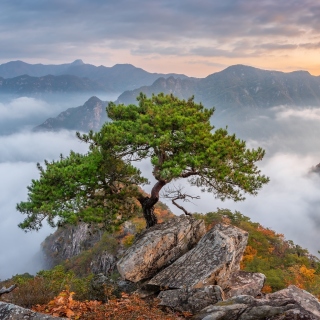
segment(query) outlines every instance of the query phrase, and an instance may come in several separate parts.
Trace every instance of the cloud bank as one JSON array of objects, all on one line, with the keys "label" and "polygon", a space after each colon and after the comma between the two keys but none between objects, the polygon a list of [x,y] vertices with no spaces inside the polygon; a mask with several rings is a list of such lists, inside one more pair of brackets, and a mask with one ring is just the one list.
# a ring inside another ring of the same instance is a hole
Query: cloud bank
[{"label": "cloud bank", "polygon": [[[46,225],[39,232],[25,233],[17,226],[23,219],[22,215],[15,210],[16,203],[27,199],[27,186],[31,184],[31,180],[39,178],[39,173],[36,167],[37,162],[43,163],[44,159],[50,160],[58,159],[60,154],[68,155],[70,150],[85,153],[88,145],[79,141],[75,136],[75,132],[65,131],[50,133],[39,132],[33,133],[25,129],[22,124],[26,122],[32,127],[38,124],[38,115],[44,116],[57,111],[55,103],[51,104],[43,100],[22,97],[24,98],[12,99],[0,104],[0,124],[1,128],[0,133],[0,230],[1,253],[0,258],[0,279],[4,280],[15,274],[27,272],[34,273],[42,267],[41,263],[40,246],[45,237],[55,231]],[[16,133],[6,133],[3,126],[8,125]],[[66,107],[62,103],[60,107]]]},{"label": "cloud bank", "polygon": [[16,203],[27,199],[27,186],[30,185],[32,179],[39,179],[39,173],[36,167],[36,162],[42,163],[44,159],[51,160],[59,158],[60,153],[67,155],[71,149],[77,152],[87,152],[87,146],[76,139],[74,132],[63,131],[58,133],[33,133],[27,132],[15,134],[7,136],[0,136],[0,175],[1,179],[0,184],[0,243],[2,243],[0,259],[0,279],[5,279],[14,274],[28,272],[33,273],[37,271],[41,268],[41,262],[39,254],[40,249],[40,245],[47,235],[55,231],[45,224],[39,232],[24,233],[17,225],[23,220],[23,216],[15,210]]}]

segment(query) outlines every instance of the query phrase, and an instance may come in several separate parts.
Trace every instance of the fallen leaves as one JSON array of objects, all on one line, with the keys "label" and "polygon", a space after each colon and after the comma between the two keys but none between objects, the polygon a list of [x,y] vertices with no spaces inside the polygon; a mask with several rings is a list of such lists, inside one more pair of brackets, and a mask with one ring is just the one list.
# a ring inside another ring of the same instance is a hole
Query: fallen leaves
[{"label": "fallen leaves", "polygon": [[33,307],[33,310],[39,312],[48,314],[59,317],[64,317],[75,320],[82,319],[91,319],[102,320],[106,319],[115,320],[149,320],[168,320],[185,319],[191,316],[191,314],[185,313],[179,314],[168,311],[167,313],[157,308],[157,301],[155,300],[146,301],[141,299],[136,295],[130,295],[123,293],[121,299],[114,299],[110,300],[106,303],[95,301],[87,301],[81,302],[73,299],[74,292],[70,292],[69,290],[64,290],[56,297],[46,305],[37,305]]}]

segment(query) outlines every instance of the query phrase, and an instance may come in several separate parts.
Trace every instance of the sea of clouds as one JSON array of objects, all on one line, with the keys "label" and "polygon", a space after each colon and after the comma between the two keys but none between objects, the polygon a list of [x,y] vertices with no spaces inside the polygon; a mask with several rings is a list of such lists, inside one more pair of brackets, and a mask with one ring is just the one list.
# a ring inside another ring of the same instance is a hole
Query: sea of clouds
[{"label": "sea of clouds", "polygon": [[[320,162],[320,108],[302,108],[279,107],[266,110],[257,110],[244,116],[240,114],[226,115],[211,119],[216,128],[228,126],[230,132],[247,141],[247,146],[255,148],[261,145],[266,151],[266,155],[259,167],[263,173],[270,177],[270,183],[264,187],[256,197],[248,196],[244,202],[222,201],[215,199],[212,195],[199,192],[196,188],[188,187],[185,181],[177,182],[176,186],[182,185],[191,195],[200,195],[201,199],[185,205],[189,211],[203,213],[221,208],[236,210],[267,227],[271,228],[315,254],[320,250],[320,175],[310,172],[311,168]],[[0,234],[1,251],[0,260],[0,279],[5,279],[15,274],[27,272],[33,273],[42,268],[40,250],[40,243],[54,230],[46,225],[38,232],[25,233],[16,226],[23,220],[23,216],[15,210],[16,203],[27,199],[27,186],[40,176],[35,163],[59,158],[60,153],[67,155],[71,149],[78,152],[87,152],[87,145],[77,140],[75,133],[70,131],[50,132],[32,132],[32,128],[50,117],[55,116],[65,109],[83,104],[90,97],[70,97],[66,100],[61,98],[53,99],[4,97],[0,103]],[[150,164],[146,161],[138,165],[152,182]],[[182,213],[167,200],[166,202],[176,214]],[[145,186],[146,191],[151,190],[152,184]]]}]

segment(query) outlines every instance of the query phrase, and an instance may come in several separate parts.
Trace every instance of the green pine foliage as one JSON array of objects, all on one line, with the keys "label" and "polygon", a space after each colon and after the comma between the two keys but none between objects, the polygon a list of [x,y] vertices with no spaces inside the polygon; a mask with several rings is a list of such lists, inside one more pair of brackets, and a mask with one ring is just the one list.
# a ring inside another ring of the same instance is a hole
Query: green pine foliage
[{"label": "green pine foliage", "polygon": [[[68,224],[75,224],[82,221],[86,222],[103,223],[105,228],[112,228],[122,223],[123,219],[134,214],[138,208],[134,197],[138,192],[137,184],[144,184],[147,180],[141,177],[139,170],[115,157],[109,152],[99,151],[97,148],[84,155],[73,152],[66,158],[60,157],[59,161],[45,162],[45,169],[38,164],[40,175],[39,180],[32,180],[31,186],[28,187],[28,201],[18,203],[16,209],[27,216],[19,227],[26,230],[38,230],[42,225],[42,221],[46,219],[52,227]],[[121,219],[116,219],[120,212],[124,213]]]},{"label": "green pine foliage", "polygon": [[166,183],[181,178],[188,178],[189,183],[209,192],[222,199],[229,198],[236,200],[244,200],[243,193],[256,194],[263,184],[268,183],[268,178],[261,174],[255,163],[263,158],[264,152],[261,148],[248,150],[244,141],[237,139],[235,135],[228,135],[227,129],[218,129],[214,131],[214,127],[210,123],[210,117],[214,114],[214,109],[206,109],[200,104],[195,103],[193,97],[186,101],[178,99],[172,95],[161,94],[148,98],[141,93],[138,98],[139,106],[131,105],[127,106],[110,103],[107,109],[108,117],[114,121],[105,124],[99,133],[95,134],[84,135],[83,140],[91,142],[92,147],[97,144],[107,150],[111,148],[122,158],[127,158],[131,161],[149,158],[153,167],[153,174],[157,181],[162,180]]},{"label": "green pine foliage", "polygon": [[[81,221],[97,223],[103,223],[106,229],[111,229],[136,212],[138,200],[142,205],[148,228],[157,222],[152,212],[160,196],[160,191],[165,185],[180,179],[185,179],[192,185],[223,200],[227,198],[237,201],[243,200],[246,193],[255,195],[269,179],[260,173],[256,163],[264,158],[264,152],[261,148],[247,149],[245,142],[237,139],[235,135],[229,135],[226,129],[215,129],[209,122],[215,109],[206,109],[200,104],[195,103],[193,97],[187,100],[181,100],[171,95],[161,94],[148,98],[141,93],[138,99],[138,105],[116,105],[111,102],[107,108],[108,117],[113,121],[105,123],[100,132],[77,136],[82,140],[90,144],[90,151],[84,155],[72,152],[65,158],[61,157],[59,161],[45,162],[45,167],[38,165],[41,178],[34,180],[28,188],[28,200],[18,203],[16,209],[27,216],[19,226],[26,231],[39,229],[45,219],[52,227],[67,224],[75,224]],[[152,189],[150,197],[143,195],[137,186],[148,182],[142,177],[139,170],[132,165],[136,162],[144,159],[151,161],[153,175],[157,182]]]}]

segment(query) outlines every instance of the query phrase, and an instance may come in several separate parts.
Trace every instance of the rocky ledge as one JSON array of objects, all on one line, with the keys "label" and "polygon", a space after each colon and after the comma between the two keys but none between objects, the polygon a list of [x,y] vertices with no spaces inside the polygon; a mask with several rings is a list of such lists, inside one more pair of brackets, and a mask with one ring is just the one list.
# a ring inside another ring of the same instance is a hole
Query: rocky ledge
[{"label": "rocky ledge", "polygon": [[23,308],[19,306],[8,303],[0,302],[0,319],[3,320],[24,320],[28,319],[37,320],[57,320],[62,319],[64,318],[60,318],[35,312],[31,310]]},{"label": "rocky ledge", "polygon": [[267,295],[261,293],[265,278],[264,274],[240,271],[240,262],[247,244],[248,236],[247,232],[231,225],[219,224],[204,234],[204,222],[188,217],[175,217],[166,223],[158,225],[149,229],[141,235],[117,263],[118,270],[124,279],[137,283],[141,287],[137,292],[142,298],[155,293],[160,300],[160,306],[169,307],[177,311],[187,311],[192,313],[195,320],[245,320],[268,319],[272,320],[293,319],[320,319],[320,302],[309,293],[294,286],[290,286],[286,289]]}]

